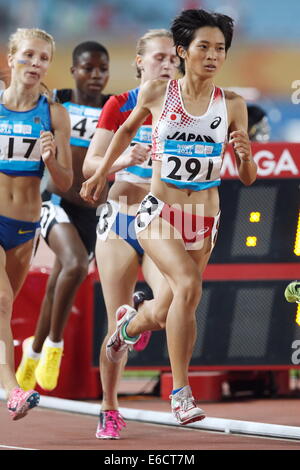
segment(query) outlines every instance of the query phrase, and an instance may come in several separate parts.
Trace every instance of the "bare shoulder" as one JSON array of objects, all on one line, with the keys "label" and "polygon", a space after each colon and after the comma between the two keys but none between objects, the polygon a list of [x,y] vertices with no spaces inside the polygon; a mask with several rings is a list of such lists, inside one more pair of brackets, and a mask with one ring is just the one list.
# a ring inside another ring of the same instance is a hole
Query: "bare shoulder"
[{"label": "bare shoulder", "polygon": [[225,97],[227,105],[229,123],[229,127],[231,130],[244,129],[246,133],[247,131],[248,113],[246,103],[243,97],[233,91],[225,90]]},{"label": "bare shoulder", "polygon": [[65,107],[61,104],[57,102],[52,102],[50,105],[50,109],[51,115],[59,115],[60,113],[67,114],[68,116],[68,112]]},{"label": "bare shoulder", "polygon": [[64,122],[69,124],[70,121],[69,114],[65,107],[59,103],[54,102],[50,104],[50,111],[52,124],[54,128]]},{"label": "bare shoulder", "polygon": [[[239,127],[241,127],[241,122],[247,122],[247,108],[246,103],[243,97],[233,91],[225,90],[225,96],[228,112],[229,122],[231,123],[235,121],[239,121]],[[245,125],[247,129],[247,124],[245,124]]]},{"label": "bare shoulder", "polygon": [[245,107],[246,105],[244,98],[238,94],[232,91],[228,90],[224,90],[225,98],[229,106],[236,107]]}]

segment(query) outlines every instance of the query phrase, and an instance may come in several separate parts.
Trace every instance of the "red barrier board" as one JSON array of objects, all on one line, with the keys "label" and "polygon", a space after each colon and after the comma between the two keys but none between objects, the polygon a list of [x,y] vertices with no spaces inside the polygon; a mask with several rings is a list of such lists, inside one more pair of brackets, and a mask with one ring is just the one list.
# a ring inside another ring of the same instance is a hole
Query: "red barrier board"
[{"label": "red barrier board", "polygon": [[[258,179],[291,178],[300,178],[300,143],[291,143],[273,142],[264,144],[260,143],[252,143],[251,145],[253,157],[258,167]],[[238,175],[234,156],[232,146],[228,145],[224,156],[221,173],[222,179],[237,179]]]}]

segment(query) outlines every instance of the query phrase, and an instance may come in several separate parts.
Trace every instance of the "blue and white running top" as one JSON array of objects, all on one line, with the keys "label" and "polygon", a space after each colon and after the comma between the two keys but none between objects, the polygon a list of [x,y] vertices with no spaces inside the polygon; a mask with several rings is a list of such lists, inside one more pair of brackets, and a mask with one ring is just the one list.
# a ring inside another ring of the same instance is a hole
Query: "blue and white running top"
[{"label": "blue and white running top", "polygon": [[207,189],[211,187],[220,185],[220,172],[227,139],[228,127],[227,110],[224,93],[222,89],[215,87],[207,110],[202,116],[193,116],[185,110],[181,94],[179,80],[171,80],[168,84],[163,110],[153,133],[152,144],[152,159],[162,161],[161,172],[161,180],[177,187],[198,191]]},{"label": "blue and white running top", "polygon": [[74,146],[88,147],[94,134],[98,120],[102,109],[81,105],[75,104],[71,102],[67,102],[62,104],[67,110],[69,114],[71,121],[71,135],[70,144]]},{"label": "blue and white running top", "polygon": [[41,131],[51,131],[51,125],[50,108],[47,99],[44,95],[40,96],[37,106],[31,110],[22,112],[9,110],[2,104],[3,96],[3,89],[0,92],[0,172],[10,175],[17,176],[33,176],[42,177],[44,169],[44,164],[41,157],[40,150],[40,135]]},{"label": "blue and white running top", "polygon": [[[67,110],[69,114],[71,122],[71,133],[70,144],[74,146],[88,148],[95,132],[96,128],[102,108],[99,108],[77,104],[71,101],[72,97],[72,89],[63,89],[53,91],[53,99],[61,103]],[[103,106],[110,96],[111,95],[104,95]]]}]

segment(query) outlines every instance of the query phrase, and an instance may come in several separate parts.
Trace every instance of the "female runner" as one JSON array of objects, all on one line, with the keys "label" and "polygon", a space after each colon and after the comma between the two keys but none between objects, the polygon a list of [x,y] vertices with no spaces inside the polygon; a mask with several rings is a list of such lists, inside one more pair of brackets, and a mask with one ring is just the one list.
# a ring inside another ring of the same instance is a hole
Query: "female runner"
[{"label": "female runner", "polygon": [[136,342],[143,331],[165,327],[173,380],[173,390],[170,397],[173,415],[180,425],[203,419],[206,415],[195,403],[188,381],[188,369],[196,338],[196,321],[195,312],[201,298],[202,276],[215,241],[219,217],[219,199],[220,171],[228,134],[233,145],[240,180],[246,185],[252,184],[256,178],[257,169],[252,157],[247,130],[247,111],[244,99],[232,92],[225,92],[214,84],[215,77],[224,63],[233,36],[233,20],[226,15],[212,14],[202,10],[185,10],[174,20],[171,28],[184,77],[178,80],[148,82],[141,88],[136,108],[116,134],[107,152],[94,176],[84,184],[81,195],[88,200],[95,198],[103,186],[108,170],[113,162],[129,143],[139,126],[151,112],[154,130],[152,140],[153,173],[150,192],[142,202],[136,218],[136,226],[139,242],[164,276],[164,287],[153,301],[142,303],[137,311],[128,305],[121,306],[116,313],[117,329],[107,342],[107,356],[112,361],[120,360],[128,348]]},{"label": "female runner", "polygon": [[[131,303],[137,277],[139,264],[142,260],[143,275],[156,296],[162,281],[162,276],[148,256],[143,256],[143,250],[136,238],[134,227],[134,218],[138,205],[149,191],[152,171],[150,155],[151,133],[151,119],[142,122],[123,155],[130,154],[139,164],[116,173],[116,180],[109,193],[107,204],[102,207],[97,232],[96,257],[108,316],[108,331],[100,352],[100,370],[103,393],[103,400],[96,437],[103,439],[118,439],[121,428],[125,424],[118,410],[117,387],[127,359],[127,354],[120,363],[112,363],[107,359],[105,351],[107,340],[116,328],[115,311],[121,303]],[[150,30],[138,41],[136,61],[137,75],[142,84],[151,79],[160,79],[167,80],[176,76],[178,63],[171,33],[165,30]],[[84,165],[84,171],[87,177],[95,172],[114,134],[130,114],[135,106],[139,92],[138,88],[117,96],[111,97],[103,109],[94,138],[91,143]],[[149,339],[149,333],[145,333],[135,347],[140,350],[145,348]],[[135,295],[134,302],[136,306],[144,300],[144,295],[140,293]]]},{"label": "female runner", "polygon": [[14,347],[10,323],[14,300],[20,289],[28,272],[31,258],[39,231],[41,205],[40,182],[45,165],[55,183],[62,191],[67,191],[72,183],[71,153],[69,144],[70,130],[70,120],[67,112],[61,105],[53,103],[43,93],[42,81],[47,72],[54,53],[54,42],[52,36],[39,29],[18,29],[10,38],[9,45],[8,64],[11,71],[11,81],[9,87],[0,93],[0,113],[1,117],[0,130],[0,262],[0,341],[4,354],[0,361],[0,376],[1,382],[8,395],[8,408],[14,420],[26,415],[27,411],[38,404],[39,396],[34,390],[24,391],[17,384],[14,367]]}]

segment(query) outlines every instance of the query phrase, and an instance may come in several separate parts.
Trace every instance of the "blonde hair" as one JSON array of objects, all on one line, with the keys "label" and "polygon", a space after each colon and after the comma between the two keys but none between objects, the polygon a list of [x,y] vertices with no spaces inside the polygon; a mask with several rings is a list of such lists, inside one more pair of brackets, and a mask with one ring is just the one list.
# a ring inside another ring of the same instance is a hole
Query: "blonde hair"
[{"label": "blonde hair", "polygon": [[[52,60],[54,54],[55,48],[55,42],[53,36],[43,30],[36,28],[18,28],[15,33],[14,33],[9,37],[8,50],[9,54],[13,55],[17,52],[19,44],[24,40],[29,39],[39,39],[43,40],[48,43],[51,47],[51,55],[50,60]],[[41,83],[40,88],[40,93],[45,95],[50,105],[53,103],[50,92],[47,86],[43,83]]]},{"label": "blonde hair", "polygon": [[[138,40],[136,48],[136,54],[140,56],[144,55],[146,51],[147,42],[153,39],[158,38],[166,38],[173,39],[173,36],[171,32],[165,29],[150,29]],[[136,68],[136,78],[141,78],[141,70],[135,62],[134,64]]]},{"label": "blonde hair", "polygon": [[16,52],[21,41],[27,39],[41,39],[50,44],[51,46],[51,61],[54,55],[55,47],[55,42],[52,36],[48,33],[43,30],[36,28],[18,28],[15,33],[14,33],[9,37],[8,50],[9,54],[14,55]]}]

